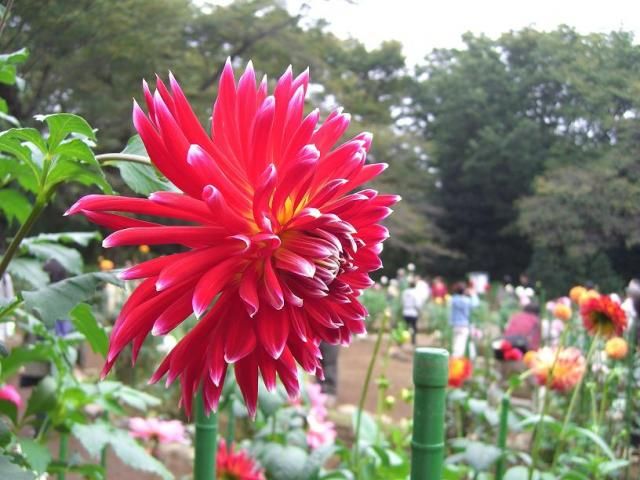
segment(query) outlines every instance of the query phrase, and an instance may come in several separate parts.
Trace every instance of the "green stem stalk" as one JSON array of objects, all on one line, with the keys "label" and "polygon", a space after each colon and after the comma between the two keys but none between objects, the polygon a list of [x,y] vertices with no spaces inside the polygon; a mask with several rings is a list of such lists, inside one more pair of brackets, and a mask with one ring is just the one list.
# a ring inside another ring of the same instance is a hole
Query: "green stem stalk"
[{"label": "green stem stalk", "polygon": [[17,252],[21,242],[26,235],[27,235],[42,213],[46,205],[49,196],[38,196],[32,210],[26,220],[21,226],[9,245],[0,262],[0,277],[3,276],[11,260]]},{"label": "green stem stalk", "polygon": [[502,480],[505,472],[506,443],[508,427],[508,421],[511,397],[510,396],[510,391],[506,392],[501,401],[500,419],[498,437],[498,447],[501,451],[501,454],[496,463],[496,467],[495,480]]},{"label": "green stem stalk", "polygon": [[534,428],[532,435],[533,446],[532,447],[532,460],[528,474],[528,480],[532,480],[535,468],[538,464],[538,460],[540,444],[543,435],[544,422],[548,411],[550,398],[550,388],[552,383],[554,371],[559,357],[560,352],[564,346],[570,327],[568,322],[562,332],[555,354],[553,362],[549,370],[546,381],[542,407],[539,420]]},{"label": "green stem stalk", "polygon": [[442,475],[444,455],[444,437],[446,390],[448,379],[448,360],[449,356],[447,350],[432,348],[417,348],[414,353],[413,379],[415,387],[411,465],[411,480],[440,479]]},{"label": "green stem stalk", "polygon": [[228,401],[227,410],[227,422],[228,422],[226,434],[226,444],[229,449],[233,443],[235,439],[235,417],[233,409],[233,400],[231,397]]},{"label": "green stem stalk", "polygon": [[217,413],[211,412],[208,416],[206,415],[202,393],[199,391],[196,397],[196,409],[195,422],[196,426],[195,445],[194,480],[211,480],[216,478],[217,429],[218,429]]},{"label": "green stem stalk", "polygon": [[573,392],[563,423],[561,430],[558,437],[558,442],[555,449],[550,471],[554,471],[559,456],[559,452],[562,448],[568,425],[571,418],[582,388],[583,383],[588,371],[589,371],[591,359],[599,342],[599,336],[597,333],[593,338],[586,360],[586,370],[580,379]]},{"label": "green stem stalk", "polygon": [[69,436],[68,432],[60,432],[59,445],[59,456],[58,458],[61,463],[65,464],[62,468],[64,469],[58,473],[58,480],[65,480],[66,475],[66,464],[67,460],[68,456],[68,444]]},{"label": "green stem stalk", "polygon": [[352,467],[355,472],[357,477],[359,470],[360,453],[359,442],[360,431],[362,414],[372,375],[375,364],[389,317],[389,315],[385,313],[383,316],[370,361],[367,370],[358,405],[358,410],[356,414],[356,420],[354,445],[354,449],[352,459]]},{"label": "green stem stalk", "polygon": [[151,163],[149,158],[145,156],[139,155],[119,153],[109,153],[105,154],[96,155],[96,160],[100,163],[107,163],[111,161],[125,161],[133,163],[137,163],[146,165],[150,165]]}]

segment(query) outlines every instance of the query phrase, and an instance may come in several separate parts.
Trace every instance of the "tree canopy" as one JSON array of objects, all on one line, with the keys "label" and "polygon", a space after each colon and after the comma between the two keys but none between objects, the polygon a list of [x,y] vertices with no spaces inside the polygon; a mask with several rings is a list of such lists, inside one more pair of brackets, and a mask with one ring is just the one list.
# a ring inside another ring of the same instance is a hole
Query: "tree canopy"
[{"label": "tree canopy", "polygon": [[364,129],[376,135],[370,161],[390,163],[390,169],[376,187],[404,196],[389,224],[393,234],[384,253],[389,269],[411,260],[416,261],[431,274],[459,276],[470,270],[487,270],[495,277],[532,269],[538,277],[564,288],[563,280],[548,266],[561,257],[569,270],[591,277],[595,259],[614,279],[634,274],[627,259],[635,257],[640,234],[636,228],[640,193],[634,180],[640,168],[637,111],[640,94],[640,49],[630,33],[581,34],[566,25],[547,33],[528,28],[493,38],[466,33],[463,48],[425,50],[425,61],[415,70],[406,65],[401,43],[390,41],[370,50],[357,40],[337,38],[324,21],[309,18],[304,8],[294,12],[273,0],[239,0],[223,6],[185,0],[53,1],[15,3],[10,23],[0,38],[0,47],[5,53],[26,45],[32,54],[21,70],[26,87],[0,85],[0,96],[7,100],[10,114],[29,125],[34,114],[64,110],[84,115],[97,128],[100,151],[120,151],[133,131],[130,119],[131,97],[141,99],[141,79],[153,82],[156,73],[165,78],[171,68],[204,123],[208,121],[220,71],[227,56],[238,68],[250,60],[273,81],[290,63],[297,72],[310,66],[313,86],[307,108],[320,107],[324,115],[339,104],[352,114],[351,136]]}]

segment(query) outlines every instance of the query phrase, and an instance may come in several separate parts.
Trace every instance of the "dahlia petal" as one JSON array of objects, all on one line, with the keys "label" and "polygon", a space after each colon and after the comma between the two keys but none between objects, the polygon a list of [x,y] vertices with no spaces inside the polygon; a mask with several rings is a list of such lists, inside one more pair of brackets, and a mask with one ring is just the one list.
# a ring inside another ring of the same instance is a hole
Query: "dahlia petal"
[{"label": "dahlia petal", "polygon": [[186,210],[170,207],[153,202],[147,199],[106,195],[94,195],[96,194],[83,197],[67,210],[66,214],[74,214],[83,211],[114,211],[164,217],[197,222],[207,221],[211,214],[207,211],[207,218]]},{"label": "dahlia petal", "polygon": [[375,178],[388,168],[388,164],[384,163],[375,163],[373,164],[364,165],[361,169],[360,172],[353,177],[349,179],[349,181],[343,188],[343,192],[349,191],[354,189],[365,183],[366,183]]},{"label": "dahlia petal", "polygon": [[131,280],[145,278],[159,275],[163,268],[192,255],[195,252],[189,251],[191,252],[186,252],[163,256],[146,261],[123,270],[118,276],[123,280]]},{"label": "dahlia petal", "polygon": [[300,390],[295,360],[289,349],[285,348],[280,357],[276,362],[276,369],[290,399],[296,398],[299,394]]},{"label": "dahlia petal", "polygon": [[188,187],[188,182],[183,177],[180,170],[180,165],[173,161],[161,137],[155,127],[143,112],[134,99],[133,118],[133,122],[135,127],[138,132],[153,163],[176,187],[183,191],[187,191]]},{"label": "dahlia petal", "polygon": [[258,390],[258,364],[254,354],[251,354],[238,361],[235,365],[235,377],[244,399],[250,417],[255,418],[257,404]]},{"label": "dahlia petal", "polygon": [[269,150],[272,141],[271,134],[274,121],[275,104],[275,100],[273,96],[268,96],[264,100],[257,113],[255,118],[251,143],[253,145],[252,158],[252,165],[249,169],[250,178],[255,179],[257,173],[260,173],[270,161],[271,157]]},{"label": "dahlia petal", "polygon": [[201,219],[210,219],[211,224],[211,213],[204,202],[200,200],[180,193],[162,191],[149,194],[149,200],[155,203],[177,209],[187,210],[198,215]]},{"label": "dahlia petal", "polygon": [[342,114],[340,109],[333,112],[313,135],[311,141],[318,149],[322,155],[326,154],[328,151],[346,131],[349,125],[351,117],[349,114]]},{"label": "dahlia petal", "polygon": [[269,355],[261,349],[256,349],[256,354],[258,357],[258,362],[261,375],[265,386],[267,390],[271,392],[275,390],[276,386],[276,361]]},{"label": "dahlia petal", "polygon": [[201,249],[194,251],[192,255],[186,256],[179,262],[172,262],[160,272],[156,285],[157,290],[160,291],[187,279],[192,278],[199,275],[224,259],[240,254],[248,249],[249,243],[248,238],[246,241],[241,238],[232,238],[221,241],[218,246]]},{"label": "dahlia petal", "polygon": [[305,146],[312,145],[311,141],[311,137],[315,129],[319,119],[319,109],[315,109],[308,114],[300,124],[294,134],[289,138],[291,138],[283,156],[285,163],[289,157],[296,154]]},{"label": "dahlia petal", "polygon": [[243,217],[239,217],[229,206],[225,200],[221,192],[213,185],[206,185],[203,190],[202,197],[217,222],[225,227],[230,231],[241,232],[247,232],[249,229],[249,225]]},{"label": "dahlia petal", "polygon": [[296,307],[302,307],[304,302],[302,298],[294,294],[291,290],[287,284],[286,280],[283,278],[280,283],[282,289],[285,302],[292,305]]},{"label": "dahlia petal", "polygon": [[271,198],[277,182],[277,175],[275,167],[273,164],[269,164],[258,180],[257,187],[254,195],[253,204],[253,214],[255,222],[264,230],[271,230],[269,202]]},{"label": "dahlia petal", "polygon": [[259,308],[259,300],[257,288],[257,282],[259,277],[256,268],[252,267],[248,267],[245,271],[240,282],[239,291],[239,295],[244,302],[248,313],[250,317],[254,317]]},{"label": "dahlia petal", "polygon": [[283,308],[284,304],[284,296],[277,276],[274,270],[271,260],[265,260],[265,265],[263,283],[263,289],[267,301],[274,309],[279,310]]},{"label": "dahlia petal", "polygon": [[289,311],[292,329],[301,341],[305,342],[307,341],[308,329],[306,319],[306,317],[303,313],[299,308],[290,308]]},{"label": "dahlia petal", "polygon": [[232,257],[219,263],[201,276],[196,285],[192,301],[193,305],[193,310],[196,316],[201,316],[206,310],[216,297],[227,285],[231,281],[233,276],[242,259]]},{"label": "dahlia petal", "polygon": [[276,268],[288,271],[298,275],[311,278],[315,275],[316,268],[314,264],[303,257],[285,248],[279,248],[274,255]]},{"label": "dahlia petal", "polygon": [[273,359],[278,359],[285,347],[289,331],[289,320],[278,311],[267,309],[263,309],[256,318],[257,331],[261,346]]},{"label": "dahlia petal", "polygon": [[[205,380],[203,383],[203,398],[205,406],[205,412],[210,413],[217,410],[219,404],[219,400],[222,392],[222,384],[216,385],[214,382]],[[225,372],[226,370],[226,364],[225,366]]]},{"label": "dahlia petal", "polygon": [[301,235],[290,238],[287,238],[284,244],[285,248],[305,257],[314,258],[324,258],[337,253],[337,249],[330,243],[322,239],[305,235]]},{"label": "dahlia petal", "polygon": [[89,210],[80,210],[80,213],[86,217],[92,222],[103,227],[115,230],[136,227],[149,227],[158,226],[161,224],[141,220],[129,217],[107,213],[91,211]]},{"label": "dahlia petal", "polygon": [[179,84],[171,72],[169,79],[178,121],[184,132],[186,137],[191,144],[198,144],[206,150],[210,149],[211,140],[202,126],[190,105]]},{"label": "dahlia petal", "polygon": [[170,332],[191,315],[193,311],[191,303],[192,291],[188,291],[178,298],[163,312],[158,316],[153,325],[151,332],[153,336],[164,335]]},{"label": "dahlia petal", "polygon": [[103,247],[108,248],[118,246],[147,244],[147,245],[170,244],[179,244],[189,246],[196,244],[206,245],[214,242],[219,239],[224,238],[226,232],[222,229],[218,227],[192,227],[170,226],[167,227],[130,228],[114,232],[103,240]]},{"label": "dahlia petal", "polygon": [[229,325],[225,341],[224,358],[227,363],[235,363],[249,355],[253,352],[256,346],[257,342],[253,324],[250,318],[241,311],[237,311],[238,316]]}]

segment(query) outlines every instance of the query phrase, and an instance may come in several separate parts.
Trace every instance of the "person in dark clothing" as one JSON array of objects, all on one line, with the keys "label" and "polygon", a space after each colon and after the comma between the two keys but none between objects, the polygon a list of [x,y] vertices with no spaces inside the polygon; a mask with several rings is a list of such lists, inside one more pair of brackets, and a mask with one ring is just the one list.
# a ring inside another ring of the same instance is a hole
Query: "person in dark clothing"
[{"label": "person in dark clothing", "polygon": [[337,396],[338,376],[338,360],[340,345],[332,345],[325,342],[321,342],[320,349],[323,357],[321,361],[324,374],[324,380],[319,381],[322,392],[330,396],[329,401],[335,401],[335,397]]}]

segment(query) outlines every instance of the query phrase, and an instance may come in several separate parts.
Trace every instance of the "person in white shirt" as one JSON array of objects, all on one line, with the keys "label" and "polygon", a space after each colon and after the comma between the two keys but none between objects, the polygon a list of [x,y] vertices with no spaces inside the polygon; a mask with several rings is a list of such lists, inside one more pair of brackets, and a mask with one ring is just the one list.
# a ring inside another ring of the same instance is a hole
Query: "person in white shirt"
[{"label": "person in white shirt", "polygon": [[424,300],[424,296],[416,288],[416,283],[412,280],[402,294],[402,314],[404,320],[411,331],[412,337],[412,344],[416,345],[417,329],[417,323]]}]

